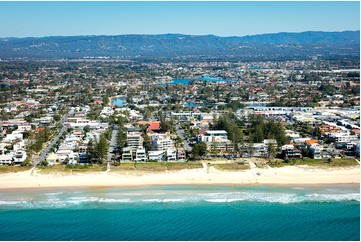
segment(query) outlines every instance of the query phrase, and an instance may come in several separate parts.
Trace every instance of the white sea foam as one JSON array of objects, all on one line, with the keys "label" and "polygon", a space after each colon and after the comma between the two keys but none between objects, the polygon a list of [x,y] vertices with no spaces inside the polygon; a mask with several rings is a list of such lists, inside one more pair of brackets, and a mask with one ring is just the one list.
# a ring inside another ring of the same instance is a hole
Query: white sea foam
[{"label": "white sea foam", "polygon": [[156,193],[151,193],[132,196],[134,193],[126,193],[127,195],[121,193],[113,194],[102,193],[97,196],[85,196],[84,194],[76,196],[74,193],[62,195],[54,193],[50,195],[46,193],[47,196],[38,196],[33,199],[29,197],[26,202],[19,198],[10,197],[6,200],[0,200],[0,208],[56,208],[79,207],[86,207],[85,204],[94,204],[91,206],[99,206],[96,204],[111,204],[134,203],[197,203],[201,202],[218,203],[232,203],[251,202],[274,203],[279,203],[283,204],[309,202],[327,202],[360,201],[360,193],[348,191],[326,191],[322,192],[306,191],[303,190],[299,192],[275,192],[259,191],[255,192],[251,191],[215,192],[208,192],[200,191],[199,193],[186,191],[170,191],[162,194]]}]

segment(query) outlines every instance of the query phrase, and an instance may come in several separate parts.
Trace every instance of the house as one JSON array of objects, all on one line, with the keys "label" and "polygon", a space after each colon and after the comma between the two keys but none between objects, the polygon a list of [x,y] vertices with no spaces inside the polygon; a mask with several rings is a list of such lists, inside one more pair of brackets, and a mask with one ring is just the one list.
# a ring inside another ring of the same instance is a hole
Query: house
[{"label": "house", "polygon": [[186,154],[184,149],[182,148],[177,148],[177,160],[185,160],[186,158]]},{"label": "house", "polygon": [[133,159],[133,151],[132,147],[124,147],[122,150],[123,154],[122,152],[122,161],[132,161]]},{"label": "house", "polygon": [[155,122],[150,122],[148,127],[147,130],[150,131],[159,131],[160,129],[160,122],[158,121],[153,121]]},{"label": "house", "polygon": [[166,157],[167,161],[175,161],[177,160],[177,156],[176,149],[172,148],[168,148],[166,151]]},{"label": "house", "polygon": [[0,155],[0,164],[3,165],[10,165],[12,163],[13,159],[13,155],[11,154],[2,154],[4,155]]},{"label": "house", "polygon": [[165,151],[159,150],[161,151],[149,151],[148,154],[148,160],[151,161],[157,161],[159,162],[163,160],[165,158],[163,158],[165,154]]},{"label": "house", "polygon": [[301,151],[297,149],[292,145],[285,145],[281,147],[281,153],[282,157],[287,158],[302,158],[302,156]]},{"label": "house", "polygon": [[52,152],[53,153],[50,153],[46,159],[46,161],[47,161],[49,165],[55,165],[58,160],[58,155]]},{"label": "house", "polygon": [[311,153],[311,157],[314,159],[319,159],[323,158],[323,151],[322,153],[323,148],[322,146],[316,143],[314,144],[312,144],[309,149],[310,153]]},{"label": "house", "polygon": [[145,148],[141,147],[138,147],[136,150],[136,157],[135,161],[138,162],[145,162],[147,161],[147,157],[146,153]]},{"label": "house", "polygon": [[14,155],[13,156],[13,160],[14,164],[19,165],[25,161],[27,157],[26,151],[24,150],[18,149],[20,150],[16,150]]}]

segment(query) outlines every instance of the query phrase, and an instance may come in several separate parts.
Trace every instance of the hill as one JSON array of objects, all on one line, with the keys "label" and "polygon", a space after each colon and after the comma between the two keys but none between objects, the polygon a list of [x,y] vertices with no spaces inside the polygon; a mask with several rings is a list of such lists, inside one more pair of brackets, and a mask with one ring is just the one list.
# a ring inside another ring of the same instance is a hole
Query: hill
[{"label": "hill", "polygon": [[170,34],[154,35],[128,35],[106,36],[84,36],[25,38],[0,38],[0,59],[15,59],[19,58],[34,59],[60,59],[97,58],[102,57],[124,59],[186,59],[218,59],[261,60],[308,59],[314,56],[325,59],[350,59],[359,58],[360,46],[360,31],[345,31],[343,32],[311,32],[266,34],[238,37],[222,37],[211,35],[205,35],[201,36],[195,35]]}]

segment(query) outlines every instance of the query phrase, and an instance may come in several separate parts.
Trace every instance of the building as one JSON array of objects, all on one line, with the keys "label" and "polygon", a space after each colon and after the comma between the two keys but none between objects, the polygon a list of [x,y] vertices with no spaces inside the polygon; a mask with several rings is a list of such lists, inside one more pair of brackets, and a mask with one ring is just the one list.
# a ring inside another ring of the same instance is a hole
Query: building
[{"label": "building", "polygon": [[121,150],[123,151],[122,156],[122,161],[132,161],[133,159],[133,151],[132,147],[125,147]]},{"label": "building", "polygon": [[143,146],[143,140],[142,133],[140,132],[130,132],[127,134],[127,138],[126,141],[127,147],[131,147],[133,150],[134,152],[139,146]]},{"label": "building", "polygon": [[148,154],[148,160],[151,161],[159,161],[157,162],[164,160],[165,151],[149,151]]},{"label": "building", "polygon": [[182,148],[177,148],[177,160],[185,160],[186,158],[186,153],[184,149]]},{"label": "building", "polygon": [[297,149],[292,145],[285,145],[281,147],[281,153],[282,157],[287,158],[302,158],[302,156],[301,151]]},{"label": "building", "polygon": [[167,136],[165,135],[156,135],[152,137],[152,143],[154,148],[159,151],[165,151],[170,148],[174,148],[174,141]]},{"label": "building", "polygon": [[198,140],[201,142],[206,142],[206,143],[215,141],[215,140],[220,138],[223,139],[228,139],[227,134],[228,133],[224,130],[207,130],[202,134],[198,136]]},{"label": "building", "polygon": [[177,156],[176,149],[172,148],[168,148],[166,151],[166,155],[167,161],[171,161],[169,162],[175,161],[177,160]]},{"label": "building", "polygon": [[146,153],[145,148],[141,147],[138,147],[136,150],[136,157],[135,161],[138,162],[145,162],[147,161],[147,157]]}]

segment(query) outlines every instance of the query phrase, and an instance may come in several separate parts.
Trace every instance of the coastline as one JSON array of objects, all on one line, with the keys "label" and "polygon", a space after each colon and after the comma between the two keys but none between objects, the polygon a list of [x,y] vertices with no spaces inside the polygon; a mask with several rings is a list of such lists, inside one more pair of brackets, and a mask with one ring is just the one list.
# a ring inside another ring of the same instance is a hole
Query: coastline
[{"label": "coastline", "polygon": [[42,174],[37,171],[32,169],[28,171],[2,174],[0,178],[0,190],[27,189],[43,189],[64,188],[73,189],[80,188],[125,187],[164,185],[217,185],[250,186],[266,185],[277,186],[299,185],[306,186],[359,186],[360,182],[360,166],[344,168],[333,168],[323,169],[304,166],[298,166],[296,167],[268,168],[255,168],[244,171],[221,171],[214,168],[206,169],[202,168],[198,169],[161,172],[128,172],[130,171],[114,172],[80,173],[66,174],[62,173],[46,174]]}]

